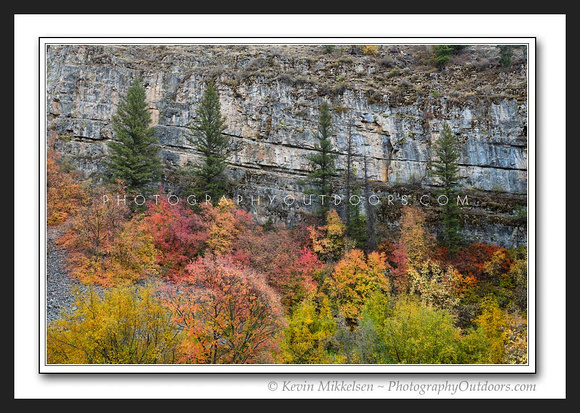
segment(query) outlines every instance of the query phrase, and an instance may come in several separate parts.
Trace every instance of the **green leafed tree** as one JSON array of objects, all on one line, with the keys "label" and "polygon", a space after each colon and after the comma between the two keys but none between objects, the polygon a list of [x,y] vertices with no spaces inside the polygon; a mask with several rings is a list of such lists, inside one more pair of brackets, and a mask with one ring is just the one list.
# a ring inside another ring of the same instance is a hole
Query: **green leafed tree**
[{"label": "green leafed tree", "polygon": [[151,116],[146,99],[146,93],[144,88],[136,78],[124,98],[120,101],[116,113],[113,117],[113,128],[115,139],[109,143],[110,153],[106,165],[110,180],[124,183],[129,192],[146,192],[150,185],[160,178],[162,164],[159,155],[159,149],[158,140],[151,125]]},{"label": "green leafed tree", "polygon": [[197,151],[201,153],[202,161],[199,165],[195,165],[192,170],[194,178],[194,190],[201,192],[203,196],[208,195],[214,202],[227,193],[228,187],[225,173],[228,159],[234,150],[230,136],[224,133],[226,126],[226,119],[222,115],[219,94],[213,81],[209,81],[198,106],[194,120],[189,127],[190,132],[187,138]]},{"label": "green leafed tree", "polygon": [[461,242],[459,208],[457,201],[458,190],[460,178],[458,164],[460,153],[456,139],[448,123],[443,122],[440,137],[436,142],[434,146],[435,159],[432,160],[432,173],[437,179],[440,186],[439,195],[439,203],[442,209],[441,215],[442,225],[442,240],[451,252],[456,252]]},{"label": "green leafed tree", "polygon": [[320,206],[314,213],[323,220],[330,208],[333,191],[333,184],[332,180],[336,170],[335,162],[337,155],[334,151],[331,139],[332,116],[327,102],[323,102],[320,107],[320,112],[318,126],[317,130],[314,135],[318,142],[315,145],[316,152],[307,157],[312,167],[312,171],[307,175],[307,181],[312,187],[306,192],[317,196]]},{"label": "green leafed tree", "polygon": [[421,303],[411,298],[404,297],[398,300],[393,311],[394,315],[386,320],[382,328],[382,333],[385,337],[386,353],[397,364],[451,364],[456,363],[461,355],[459,351],[459,344],[460,332],[454,325],[453,317],[447,312]]}]

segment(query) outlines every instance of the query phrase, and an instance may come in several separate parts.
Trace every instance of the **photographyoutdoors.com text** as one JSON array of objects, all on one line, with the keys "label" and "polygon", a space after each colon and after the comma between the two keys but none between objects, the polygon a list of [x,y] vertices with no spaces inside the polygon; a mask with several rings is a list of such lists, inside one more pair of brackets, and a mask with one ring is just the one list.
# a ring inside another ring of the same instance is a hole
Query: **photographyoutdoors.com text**
[{"label": "photographyoutdoors.com text", "polygon": [[459,206],[469,206],[468,196],[460,194],[452,197],[442,194],[423,194],[419,196],[412,195],[388,194],[383,196],[371,195],[367,197],[356,195],[347,196],[335,195],[328,196],[324,195],[303,195],[299,196],[289,195],[263,195],[259,194],[249,195],[237,195],[231,198],[222,197],[218,199],[213,199],[208,194],[181,196],[174,194],[164,194],[144,195],[140,194],[133,196],[117,194],[106,194],[102,196],[102,203],[113,203],[127,205],[133,204],[139,206],[144,205],[149,201],[157,204],[165,201],[171,205],[186,204],[193,206],[203,203],[214,204],[226,199],[240,206],[283,206],[290,207],[300,205],[308,206],[315,205],[328,205],[337,206],[347,204],[355,206],[365,204],[374,206],[382,204],[390,205],[416,205],[429,206],[436,205],[443,206],[454,202]]}]

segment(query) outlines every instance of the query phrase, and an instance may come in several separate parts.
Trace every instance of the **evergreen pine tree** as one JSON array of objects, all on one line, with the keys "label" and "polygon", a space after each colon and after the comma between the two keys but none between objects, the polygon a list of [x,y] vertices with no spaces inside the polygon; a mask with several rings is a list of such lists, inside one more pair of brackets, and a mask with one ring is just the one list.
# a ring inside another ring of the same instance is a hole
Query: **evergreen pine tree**
[{"label": "evergreen pine tree", "polygon": [[367,233],[366,246],[365,250],[368,252],[377,250],[378,244],[377,240],[376,233],[375,213],[373,205],[371,205],[370,200],[371,192],[370,188],[370,184],[368,173],[368,158],[365,152],[363,156],[364,186],[365,199],[366,219],[366,231]]},{"label": "evergreen pine tree", "polygon": [[307,175],[307,180],[312,188],[306,192],[318,196],[316,201],[320,202],[320,207],[315,211],[315,215],[322,219],[326,216],[326,212],[330,209],[331,197],[333,194],[333,185],[332,180],[336,170],[335,161],[337,156],[334,152],[330,138],[331,134],[332,118],[329,106],[327,102],[323,102],[320,107],[320,113],[318,127],[315,136],[318,141],[315,145],[316,153],[312,154],[307,157],[314,169]]},{"label": "evergreen pine tree", "polygon": [[110,155],[106,165],[110,180],[115,181],[121,181],[126,187],[129,192],[146,192],[149,185],[159,179],[161,171],[161,161],[159,154],[158,140],[154,134],[154,130],[151,126],[151,117],[146,100],[145,88],[135,79],[125,98],[120,101],[116,113],[113,117],[113,129],[116,140],[109,142]]},{"label": "evergreen pine tree", "polygon": [[212,201],[217,202],[219,198],[227,193],[228,187],[225,173],[228,158],[234,150],[232,146],[231,137],[225,134],[226,120],[222,115],[218,92],[213,81],[209,81],[207,85],[197,110],[195,119],[190,126],[190,133],[187,137],[190,142],[202,155],[202,163],[193,167],[193,174],[196,179],[194,189],[203,193],[203,197],[210,196]]},{"label": "evergreen pine tree", "polygon": [[363,249],[365,248],[367,240],[366,221],[360,210],[361,191],[360,186],[356,181],[356,170],[353,165],[353,159],[355,155],[353,146],[353,139],[351,131],[351,124],[349,124],[348,131],[346,152],[345,181],[345,197],[346,201],[344,205],[345,224],[347,237],[353,241],[356,248]]},{"label": "evergreen pine tree", "polygon": [[438,178],[440,185],[439,197],[442,210],[441,218],[442,222],[442,239],[452,253],[456,251],[461,241],[459,212],[459,208],[457,204],[458,186],[460,181],[458,162],[460,154],[456,140],[447,122],[443,122],[440,138],[436,141],[434,150],[436,157],[432,162],[432,172],[434,176]]},{"label": "evergreen pine tree", "polygon": [[511,60],[513,55],[513,46],[507,45],[498,45],[498,46],[500,53],[499,63],[500,63],[502,68],[505,69],[509,68],[511,64]]},{"label": "evergreen pine tree", "polygon": [[[360,249],[366,249],[367,242],[369,238],[369,234],[367,232],[367,221],[364,215],[362,215],[360,205],[355,197],[352,204],[348,198],[346,202],[347,204],[348,222],[346,225],[346,231],[347,235],[354,243],[354,247]],[[361,194],[360,187],[358,185],[352,189],[351,196],[357,196],[359,201],[361,199],[360,192]]]}]

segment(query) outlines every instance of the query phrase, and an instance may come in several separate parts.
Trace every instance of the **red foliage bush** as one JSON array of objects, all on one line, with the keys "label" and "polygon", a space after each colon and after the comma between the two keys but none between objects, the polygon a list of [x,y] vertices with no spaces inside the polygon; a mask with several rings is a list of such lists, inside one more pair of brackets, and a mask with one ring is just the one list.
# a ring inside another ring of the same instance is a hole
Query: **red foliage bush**
[{"label": "red foliage bush", "polygon": [[207,224],[201,217],[185,207],[178,204],[174,205],[170,204],[165,197],[160,197],[155,201],[150,201],[144,219],[144,224],[146,228],[153,237],[155,243],[155,247],[159,250],[158,261],[160,268],[161,274],[169,278],[178,278],[184,275],[185,268],[203,249],[208,238]]},{"label": "red foliage bush", "polygon": [[450,263],[465,277],[471,277],[477,280],[484,280],[489,278],[491,276],[485,270],[485,264],[491,260],[494,254],[498,251],[504,251],[506,250],[495,245],[480,243],[473,243],[459,249],[459,251],[449,258]]}]

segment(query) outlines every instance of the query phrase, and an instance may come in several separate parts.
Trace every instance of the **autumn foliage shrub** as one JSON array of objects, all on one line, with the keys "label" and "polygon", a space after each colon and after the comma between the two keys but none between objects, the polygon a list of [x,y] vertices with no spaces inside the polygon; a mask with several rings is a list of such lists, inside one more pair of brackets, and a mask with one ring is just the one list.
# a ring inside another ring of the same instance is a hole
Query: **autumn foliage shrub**
[{"label": "autumn foliage shrub", "polygon": [[175,362],[174,351],[180,333],[177,328],[171,321],[171,313],[155,297],[156,285],[119,287],[100,292],[92,287],[85,292],[77,291],[75,295],[75,311],[66,313],[48,327],[46,340],[47,348],[47,363],[52,364],[154,364]]},{"label": "autumn foliage shrub", "polygon": [[173,321],[182,328],[186,336],[179,346],[180,362],[189,363],[222,364],[258,363],[271,362],[275,359],[281,333],[286,324],[284,313],[278,296],[272,288],[268,286],[263,276],[248,268],[237,265],[227,257],[199,257],[187,267],[187,275],[177,284],[165,286],[162,291],[162,300],[173,315]]},{"label": "autumn foliage shrub", "polygon": [[83,183],[78,173],[68,168],[63,164],[62,157],[54,148],[54,142],[50,142],[47,153],[46,164],[46,213],[47,225],[52,226],[61,224],[87,201],[87,197]]},{"label": "autumn foliage shrub", "polygon": [[362,250],[354,249],[345,254],[345,255],[336,265],[332,273],[331,277],[327,279],[330,298],[336,305],[341,315],[350,322],[354,322],[359,316],[365,300],[377,291],[383,293],[389,293],[390,289],[390,284],[387,278],[387,273],[388,265],[386,261],[386,257],[381,253],[377,252],[372,252],[367,255]]},{"label": "autumn foliage shrub", "polygon": [[185,268],[197,255],[201,253],[208,238],[207,224],[200,215],[194,214],[191,210],[179,204],[171,205],[165,197],[159,197],[156,201],[152,201],[148,204],[143,221],[144,228],[153,238],[155,247],[158,252],[156,261],[160,268],[160,274],[169,279],[174,279],[185,275]]},{"label": "autumn foliage shrub", "polygon": [[326,225],[318,226],[313,225],[308,227],[313,250],[322,261],[327,262],[335,262],[339,260],[345,252],[346,232],[346,227],[335,209],[326,212]]},{"label": "autumn foliage shrub", "polygon": [[459,249],[452,257],[449,257],[449,259],[456,269],[467,278],[472,278],[476,280],[483,280],[488,278],[492,275],[485,269],[486,265],[493,257],[495,253],[499,251],[505,253],[505,250],[495,245],[480,243],[473,243]]},{"label": "autumn foliage shrub", "polygon": [[123,284],[130,284],[138,280],[157,273],[156,257],[157,253],[151,236],[143,224],[140,215],[130,218],[128,209],[125,204],[114,201],[105,201],[101,190],[97,189],[93,194],[91,203],[81,208],[72,218],[59,242],[68,252],[68,267],[73,277],[84,283],[96,283],[105,286],[111,286]]},{"label": "autumn foliage shrub", "polygon": [[246,231],[238,238],[233,256],[235,260],[252,268],[265,276],[268,284],[276,290],[281,296],[282,302],[286,308],[314,292],[317,287],[316,279],[324,265],[313,251],[306,247],[302,247],[294,232],[290,229],[280,228],[266,230],[256,225]]}]

